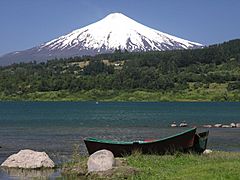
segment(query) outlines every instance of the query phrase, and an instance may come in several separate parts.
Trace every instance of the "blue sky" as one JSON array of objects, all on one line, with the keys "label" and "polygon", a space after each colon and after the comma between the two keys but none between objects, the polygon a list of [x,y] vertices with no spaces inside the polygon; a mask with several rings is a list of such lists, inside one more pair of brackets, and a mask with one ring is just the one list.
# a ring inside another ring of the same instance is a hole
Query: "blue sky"
[{"label": "blue sky", "polygon": [[109,14],[113,12],[120,12],[143,24],[153,28],[176,36],[207,45],[221,42],[236,38],[240,38],[240,0],[203,0],[199,1],[187,0],[170,0],[166,1],[162,0],[0,0],[0,55],[17,50],[23,50],[35,46],[53,39],[61,35],[67,34],[73,30],[97,21]]}]

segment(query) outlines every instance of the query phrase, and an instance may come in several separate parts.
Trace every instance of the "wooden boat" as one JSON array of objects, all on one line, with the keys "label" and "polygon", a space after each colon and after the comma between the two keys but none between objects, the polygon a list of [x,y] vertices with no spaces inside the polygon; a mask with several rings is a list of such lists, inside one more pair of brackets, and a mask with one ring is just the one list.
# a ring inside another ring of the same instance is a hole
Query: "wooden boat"
[{"label": "wooden boat", "polygon": [[[188,151],[192,149],[194,145],[195,134],[196,132],[196,128],[193,128],[178,134],[161,139],[153,140],[135,141],[131,142],[117,141],[105,140],[93,138],[88,138],[84,139],[88,152],[90,155],[99,150],[105,149],[111,151],[114,155],[116,157],[120,157],[126,155],[128,155],[135,151],[139,151],[144,154],[158,154],[173,153],[176,151],[181,151],[183,152]],[[195,143],[197,144],[197,140]]]},{"label": "wooden boat", "polygon": [[193,149],[192,150],[198,153],[200,153],[204,152],[204,151],[207,147],[207,143],[208,139],[209,131],[204,131],[206,132],[203,132],[195,134],[194,143]]}]

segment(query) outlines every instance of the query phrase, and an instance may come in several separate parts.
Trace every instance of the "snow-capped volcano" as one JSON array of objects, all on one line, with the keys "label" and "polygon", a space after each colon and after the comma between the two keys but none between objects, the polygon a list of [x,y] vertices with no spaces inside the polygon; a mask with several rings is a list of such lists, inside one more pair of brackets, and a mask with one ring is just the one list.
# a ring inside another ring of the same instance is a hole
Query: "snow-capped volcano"
[{"label": "snow-capped volcano", "polygon": [[4,56],[0,59],[0,64],[10,64],[14,62],[28,61],[32,61],[34,60],[39,62],[49,59],[65,57],[69,57],[87,55],[94,55],[100,53],[112,52],[117,49],[132,51],[150,51],[155,50],[159,51],[168,50],[181,49],[198,48],[203,46],[203,45],[176,37],[145,26],[135,21],[120,13],[112,13],[99,21],[82,28],[75,30],[68,34],[60,37],[36,47],[23,51],[11,53]]}]

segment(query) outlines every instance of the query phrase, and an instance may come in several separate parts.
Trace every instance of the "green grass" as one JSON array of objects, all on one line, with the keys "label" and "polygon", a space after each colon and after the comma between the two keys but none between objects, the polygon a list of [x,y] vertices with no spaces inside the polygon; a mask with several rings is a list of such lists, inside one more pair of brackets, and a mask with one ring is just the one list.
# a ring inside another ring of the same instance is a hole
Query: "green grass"
[{"label": "green grass", "polygon": [[168,91],[146,90],[130,90],[126,91],[122,90],[100,90],[96,89],[88,90],[84,90],[76,92],[70,92],[65,90],[59,91],[38,92],[22,94],[22,95],[17,94],[13,95],[5,95],[2,93],[0,93],[0,100],[11,100],[16,101],[20,100],[27,101],[112,101],[145,102],[151,102],[174,101],[235,101],[240,101],[240,95],[239,91],[227,91],[227,84],[218,84],[214,83],[207,85],[204,84],[196,85],[196,83],[190,83],[188,89],[175,91]]},{"label": "green grass", "polygon": [[240,173],[239,169],[240,165],[240,153],[217,152],[207,155],[180,154],[172,155],[159,156],[153,155],[136,155],[128,157],[127,160],[129,165],[140,169],[140,173],[130,179],[154,179],[152,180],[159,179],[171,180],[175,179],[184,180],[189,179],[199,180],[212,179],[221,180],[229,179],[236,180],[240,178]]},{"label": "green grass", "polygon": [[[204,180],[208,179],[215,180],[223,180],[227,179],[232,180],[239,180],[240,174],[239,168],[240,166],[240,152],[214,152],[208,155],[186,154],[178,153],[174,155],[166,155],[162,156],[156,155],[143,155],[139,153],[124,158],[126,162],[127,167],[131,167],[137,169],[137,173],[126,175],[127,174],[119,170],[115,175],[107,176],[96,176],[96,174],[93,176],[86,176],[82,172],[86,171],[86,166],[87,158],[80,158],[64,165],[66,176],[62,176],[72,179],[117,179],[125,179],[154,180],[158,179],[169,180]],[[121,173],[125,175],[121,176]]]}]

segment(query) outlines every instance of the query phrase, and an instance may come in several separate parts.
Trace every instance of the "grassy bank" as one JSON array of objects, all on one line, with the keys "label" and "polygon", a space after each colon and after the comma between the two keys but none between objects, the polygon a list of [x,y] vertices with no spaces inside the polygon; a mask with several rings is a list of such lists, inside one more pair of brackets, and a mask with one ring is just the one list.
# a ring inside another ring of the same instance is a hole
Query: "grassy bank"
[{"label": "grassy bank", "polygon": [[139,179],[193,179],[197,180],[212,179],[235,179],[237,180],[240,176],[239,168],[240,166],[240,153],[215,152],[211,154],[199,156],[200,155],[185,155],[163,156],[145,156],[141,155],[135,156],[129,156],[128,161],[129,165],[139,168],[142,171],[134,178]]},{"label": "grassy bank", "polygon": [[[128,176],[124,171],[117,172],[113,175],[109,176],[100,176],[102,177],[94,176],[84,176],[84,171],[86,171],[86,158],[78,158],[80,159],[75,161],[64,165],[65,168],[68,167],[68,172],[72,173],[72,179],[81,177],[87,179],[119,179],[123,178],[132,179],[140,179],[144,180],[147,179],[164,179],[168,180],[175,179],[183,180],[188,179],[200,180],[211,179],[230,179],[235,180],[239,179],[240,175],[239,166],[240,168],[240,153],[228,152],[213,152],[212,154],[206,155],[184,154],[167,155],[163,156],[153,155],[145,155],[137,154],[124,158],[128,166],[137,169],[137,173],[132,174],[128,172]],[[79,176],[73,174],[80,170]],[[71,171],[71,169],[75,169],[75,171]]]},{"label": "grassy bank", "polygon": [[32,93],[21,94],[7,95],[0,92],[0,100],[8,100],[43,101],[131,101],[157,102],[166,101],[240,101],[240,95],[239,91],[227,91],[227,84],[218,84],[214,83],[210,84],[206,87],[206,85],[198,85],[191,83],[193,84],[189,84],[189,88],[184,90],[176,91],[161,91],[133,90],[129,91],[119,90],[100,90],[96,89],[90,90],[84,90],[76,92],[70,92],[65,90],[59,91],[36,92]]}]

